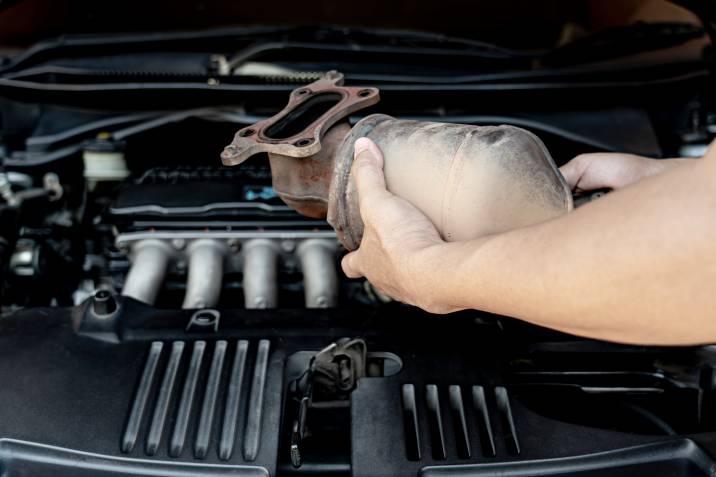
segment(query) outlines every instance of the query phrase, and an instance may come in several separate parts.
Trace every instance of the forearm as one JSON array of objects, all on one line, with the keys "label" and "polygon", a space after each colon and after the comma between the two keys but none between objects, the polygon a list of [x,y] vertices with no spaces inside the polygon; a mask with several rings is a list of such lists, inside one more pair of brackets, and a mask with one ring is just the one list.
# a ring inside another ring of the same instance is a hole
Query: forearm
[{"label": "forearm", "polygon": [[607,196],[559,219],[535,226],[469,242],[438,245],[426,251],[420,261],[426,265],[425,273],[439,273],[437,295],[463,308],[476,308],[520,318],[538,324],[577,334],[616,341],[664,344],[680,344],[716,341],[716,294],[713,290],[716,275],[716,167],[706,160],[698,160],[655,176]]}]

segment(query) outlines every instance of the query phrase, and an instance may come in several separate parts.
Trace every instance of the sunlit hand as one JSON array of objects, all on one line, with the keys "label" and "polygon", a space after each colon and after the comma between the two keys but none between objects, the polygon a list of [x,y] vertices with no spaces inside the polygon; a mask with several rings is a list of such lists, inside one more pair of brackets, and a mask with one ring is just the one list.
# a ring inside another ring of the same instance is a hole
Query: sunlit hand
[{"label": "sunlit hand", "polygon": [[430,291],[429,262],[436,255],[432,251],[444,243],[435,227],[425,215],[408,202],[387,191],[383,170],[383,156],[377,145],[367,138],[359,138],[355,145],[355,160],[352,167],[352,173],[356,182],[361,217],[364,223],[364,234],[359,248],[344,257],[342,267],[346,275],[352,278],[365,277],[382,292],[399,301],[417,306],[434,313],[447,313],[455,309],[443,303]]},{"label": "sunlit hand", "polygon": [[647,177],[652,176],[673,168],[683,161],[682,159],[657,160],[630,154],[612,153],[593,153],[579,155],[563,166],[560,169],[570,187],[574,191],[587,191],[606,188],[613,189],[619,189],[639,181]]}]

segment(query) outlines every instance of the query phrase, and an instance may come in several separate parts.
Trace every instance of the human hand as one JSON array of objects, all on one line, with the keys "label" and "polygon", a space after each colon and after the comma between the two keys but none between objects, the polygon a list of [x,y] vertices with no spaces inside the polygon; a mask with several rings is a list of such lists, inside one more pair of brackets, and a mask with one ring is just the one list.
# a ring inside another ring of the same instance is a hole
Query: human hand
[{"label": "human hand", "polygon": [[619,189],[639,181],[647,177],[658,174],[675,166],[682,160],[678,159],[664,160],[651,159],[635,155],[618,153],[593,153],[579,155],[559,169],[573,191],[585,191],[608,188],[613,189]]},{"label": "human hand", "polygon": [[396,300],[417,306],[433,313],[447,313],[456,309],[441,303],[429,281],[431,276],[429,263],[435,247],[444,243],[435,227],[425,215],[407,201],[387,191],[383,170],[383,155],[377,145],[367,138],[359,138],[355,144],[355,159],[351,170],[355,179],[358,193],[360,213],[364,224],[364,231],[360,247],[343,258],[342,267],[346,275],[351,278],[366,277],[372,285],[385,294]]}]

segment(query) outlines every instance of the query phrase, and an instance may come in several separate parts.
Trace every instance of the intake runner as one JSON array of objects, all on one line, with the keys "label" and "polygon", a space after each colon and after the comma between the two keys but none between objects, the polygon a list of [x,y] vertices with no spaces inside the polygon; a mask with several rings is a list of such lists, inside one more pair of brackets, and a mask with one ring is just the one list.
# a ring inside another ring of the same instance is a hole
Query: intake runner
[{"label": "intake runner", "polygon": [[570,191],[541,140],[528,131],[510,126],[480,126],[403,120],[380,114],[369,115],[350,128],[347,118],[349,114],[379,102],[379,91],[375,88],[344,87],[342,74],[331,72],[325,78],[293,91],[287,106],[275,116],[238,131],[231,145],[227,146],[220,157],[225,165],[238,165],[257,153],[268,153],[274,189],[287,204],[302,214],[316,218],[327,218],[345,247],[351,250],[358,248],[364,231],[351,172],[355,139],[366,136],[373,140],[383,150],[386,184],[391,192],[411,202],[430,218],[446,241],[464,240],[538,223],[571,211],[573,205]]}]

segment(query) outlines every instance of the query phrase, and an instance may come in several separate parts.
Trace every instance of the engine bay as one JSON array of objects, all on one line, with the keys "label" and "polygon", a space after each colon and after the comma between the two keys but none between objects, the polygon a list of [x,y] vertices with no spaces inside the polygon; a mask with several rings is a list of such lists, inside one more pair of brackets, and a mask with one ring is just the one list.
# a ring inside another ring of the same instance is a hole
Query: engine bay
[{"label": "engine bay", "polygon": [[[337,28],[252,28],[173,33],[70,36],[40,43],[0,64],[0,475],[27,475],[426,476],[569,475],[591,477],[622,475],[709,476],[716,465],[716,357],[713,346],[670,348],[620,345],[580,338],[475,310],[440,317],[391,300],[364,279],[348,279],[339,264],[346,250],[327,221],[298,214],[275,188],[276,168],[264,151],[233,168],[221,164],[220,155],[235,134],[275,115],[293,94],[338,69],[352,88],[380,90],[380,101],[344,115],[350,128],[376,112],[404,120],[519,127],[539,137],[559,167],[582,152],[624,152],[657,158],[700,157],[716,135],[713,52],[709,46],[701,59],[642,60],[637,50],[624,53],[629,61],[581,64],[593,43],[543,57],[543,68],[525,71],[526,56],[453,38]],[[676,46],[707,34],[673,26],[666,38]],[[600,197],[605,191],[573,196],[575,208]],[[305,124],[281,131],[292,138]],[[640,30],[638,38],[663,37]]]}]

